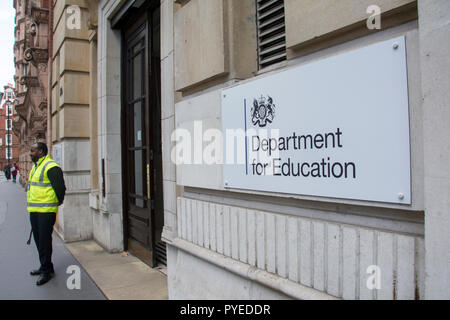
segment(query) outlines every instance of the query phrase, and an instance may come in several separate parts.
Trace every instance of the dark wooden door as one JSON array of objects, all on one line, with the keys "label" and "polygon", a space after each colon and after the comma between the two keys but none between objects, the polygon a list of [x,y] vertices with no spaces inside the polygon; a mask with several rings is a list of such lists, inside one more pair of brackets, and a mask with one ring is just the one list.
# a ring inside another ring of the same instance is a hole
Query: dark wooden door
[{"label": "dark wooden door", "polygon": [[148,264],[153,267],[160,263],[165,264],[165,246],[161,241],[161,235],[164,222],[161,143],[160,60],[160,37],[159,2],[155,1],[143,7],[134,9],[123,24],[122,31],[123,46],[122,51],[122,80],[123,84],[122,91],[123,98],[122,105],[122,146],[123,173],[124,233],[125,248]]},{"label": "dark wooden door", "polygon": [[149,128],[150,112],[149,73],[149,43],[148,20],[144,16],[134,27],[125,32],[124,47],[124,84],[125,92],[123,113],[124,119],[124,164],[124,180],[126,184],[124,198],[126,213],[124,217],[126,221],[127,246],[130,251],[149,264],[153,266],[152,213],[153,206],[151,172],[152,145]]}]

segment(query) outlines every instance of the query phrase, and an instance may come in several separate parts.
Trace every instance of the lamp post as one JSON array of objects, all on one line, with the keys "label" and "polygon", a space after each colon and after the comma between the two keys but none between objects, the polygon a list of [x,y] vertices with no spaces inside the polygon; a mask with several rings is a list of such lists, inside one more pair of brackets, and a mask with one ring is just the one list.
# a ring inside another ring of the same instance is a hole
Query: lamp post
[{"label": "lamp post", "polygon": [[[10,135],[9,133],[10,129],[9,125],[10,123],[10,118],[9,120],[10,114],[10,109],[11,103],[9,99],[8,98],[7,105],[7,125],[6,129],[7,131],[6,133],[9,140],[10,143],[6,145],[7,150],[9,150],[9,152],[7,152],[8,156],[8,165],[10,165],[10,158],[11,150],[10,146],[12,143],[12,137]],[[11,137],[11,139],[9,139],[10,137]]]},{"label": "lamp post", "polygon": [[[6,103],[6,118],[7,116],[6,125],[6,136],[8,139],[9,141],[9,111],[10,101],[8,98],[8,101]],[[6,147],[7,151],[10,150],[8,141],[6,141]],[[8,165],[10,164],[9,161],[9,156],[10,152],[6,152],[6,153],[8,156]]]}]

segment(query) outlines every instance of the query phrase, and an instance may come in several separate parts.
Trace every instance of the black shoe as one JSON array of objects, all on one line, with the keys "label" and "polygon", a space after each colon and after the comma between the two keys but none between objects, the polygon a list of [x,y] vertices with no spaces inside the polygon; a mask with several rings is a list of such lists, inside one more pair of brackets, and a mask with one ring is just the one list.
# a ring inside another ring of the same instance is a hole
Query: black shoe
[{"label": "black shoe", "polygon": [[[40,273],[42,272],[38,269],[30,271],[30,275],[35,276],[42,274]],[[50,274],[54,275],[54,271],[51,271]]]},{"label": "black shoe", "polygon": [[36,276],[41,274],[41,271],[38,269],[37,270],[33,270],[29,273],[31,274],[29,275]]},{"label": "black shoe", "polygon": [[36,283],[36,285],[40,286],[41,285],[45,284],[46,283],[52,278],[52,274],[50,273],[46,273],[44,274],[45,273],[41,274],[39,278]]}]

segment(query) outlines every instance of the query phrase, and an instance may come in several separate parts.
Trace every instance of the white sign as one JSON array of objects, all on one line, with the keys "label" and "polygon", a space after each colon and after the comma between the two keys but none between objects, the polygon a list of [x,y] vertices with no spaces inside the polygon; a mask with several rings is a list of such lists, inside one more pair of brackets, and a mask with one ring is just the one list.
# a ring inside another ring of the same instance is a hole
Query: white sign
[{"label": "white sign", "polygon": [[61,167],[62,165],[62,149],[61,145],[53,145],[53,160],[57,162]]},{"label": "white sign", "polygon": [[222,122],[224,133],[224,183],[226,188],[254,190],[301,195],[306,195],[407,204],[411,204],[409,115],[405,39],[401,37],[303,65],[224,90],[222,97]]}]

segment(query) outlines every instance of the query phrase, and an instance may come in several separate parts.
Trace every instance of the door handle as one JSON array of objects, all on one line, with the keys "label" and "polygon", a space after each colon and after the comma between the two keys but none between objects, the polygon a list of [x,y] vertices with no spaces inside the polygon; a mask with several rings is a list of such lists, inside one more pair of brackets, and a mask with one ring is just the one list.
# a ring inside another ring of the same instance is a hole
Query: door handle
[{"label": "door handle", "polygon": [[148,200],[152,199],[151,198],[151,190],[150,173],[150,166],[151,165],[147,164],[147,188]]}]

